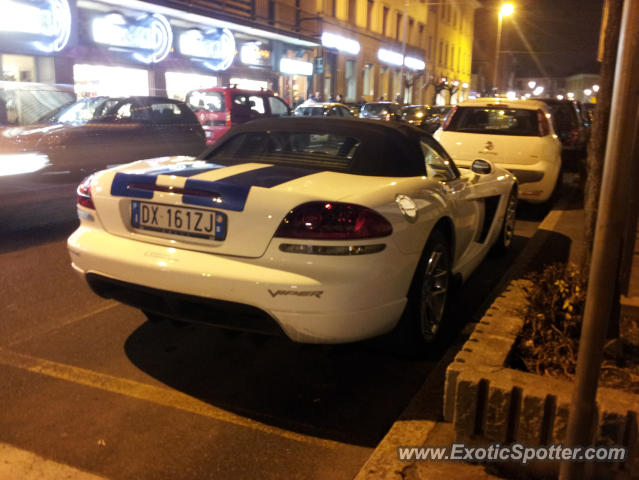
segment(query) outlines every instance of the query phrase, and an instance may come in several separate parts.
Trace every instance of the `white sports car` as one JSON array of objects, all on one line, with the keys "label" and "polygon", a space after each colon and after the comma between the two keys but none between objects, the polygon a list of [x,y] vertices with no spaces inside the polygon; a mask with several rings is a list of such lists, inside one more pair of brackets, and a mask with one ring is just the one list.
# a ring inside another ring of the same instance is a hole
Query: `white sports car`
[{"label": "white sports car", "polygon": [[337,343],[356,341],[383,334],[396,327],[410,344],[433,341],[439,329],[452,276],[466,279],[490,250],[508,248],[513,235],[518,186],[510,173],[478,159],[471,169],[459,169],[440,145],[420,129],[406,125],[347,119],[284,118],[261,120],[236,127],[200,158],[171,157],[140,161],[100,172],[86,179],[78,188],[78,213],[82,223],[67,241],[73,268],[84,276],[96,294],[138,307],[149,316],[207,323],[229,328],[268,333],[283,333],[296,342]]}]

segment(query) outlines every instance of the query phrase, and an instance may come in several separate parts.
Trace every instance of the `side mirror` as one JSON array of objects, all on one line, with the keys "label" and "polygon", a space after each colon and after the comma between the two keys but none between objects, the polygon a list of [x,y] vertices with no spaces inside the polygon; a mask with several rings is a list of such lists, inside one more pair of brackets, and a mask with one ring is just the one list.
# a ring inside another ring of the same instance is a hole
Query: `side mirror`
[{"label": "side mirror", "polygon": [[491,174],[494,170],[493,164],[489,161],[481,159],[477,159],[472,162],[471,169],[473,173],[481,175],[486,175]]}]

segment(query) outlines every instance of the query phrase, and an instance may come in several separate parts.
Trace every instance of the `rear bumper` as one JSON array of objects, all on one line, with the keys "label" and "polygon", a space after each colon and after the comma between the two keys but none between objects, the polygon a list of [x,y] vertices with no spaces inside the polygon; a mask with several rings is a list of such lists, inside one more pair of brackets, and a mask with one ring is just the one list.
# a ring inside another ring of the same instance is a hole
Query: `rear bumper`
[{"label": "rear bumper", "polygon": [[206,145],[212,145],[228,131],[231,128],[227,126],[202,126],[205,133],[206,139]]},{"label": "rear bumper", "polygon": [[397,324],[407,302],[406,296],[417,258],[400,253],[390,241],[384,251],[369,255],[338,257],[282,253],[272,244],[261,259],[248,259],[163,247],[112,235],[98,229],[82,226],[68,239],[68,246],[74,270],[85,276],[96,292],[160,315],[187,321],[195,321],[233,328],[271,333],[282,331],[294,341],[310,343],[343,343],[361,340],[388,332]]}]

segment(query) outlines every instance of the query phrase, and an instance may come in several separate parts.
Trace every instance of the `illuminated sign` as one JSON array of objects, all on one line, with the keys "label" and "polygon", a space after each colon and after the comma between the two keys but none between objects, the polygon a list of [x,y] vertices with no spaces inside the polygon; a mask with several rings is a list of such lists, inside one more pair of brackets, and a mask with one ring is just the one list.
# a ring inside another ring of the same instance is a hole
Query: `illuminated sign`
[{"label": "illuminated sign", "polygon": [[303,61],[287,58],[282,58],[280,61],[280,72],[285,74],[296,75],[304,75],[309,76],[313,74],[313,64],[310,62]]},{"label": "illuminated sign", "polygon": [[170,51],[173,39],[172,29],[166,17],[160,14],[145,14],[136,19],[129,19],[119,13],[111,13],[94,19],[92,25],[92,32],[93,40],[98,43],[107,45],[113,49],[133,50],[133,57],[139,61],[147,64],[160,62],[166,58]]},{"label": "illuminated sign", "polygon": [[179,49],[181,54],[190,57],[192,61],[199,62],[208,69],[215,71],[222,71],[228,69],[231,65],[234,59],[235,53],[235,40],[233,35],[229,29],[225,28],[215,29],[205,31],[194,29],[188,30],[181,34],[179,38]]},{"label": "illuminated sign", "polygon": [[404,58],[401,53],[395,52],[391,50],[380,48],[377,55],[378,59],[383,62],[391,65],[398,66],[402,66],[402,64],[408,68],[414,70],[425,70],[425,62],[419,58],[406,56]]},{"label": "illuminated sign", "polygon": [[359,43],[355,40],[344,37],[343,36],[327,32],[323,32],[321,39],[322,46],[328,48],[333,48],[343,52],[355,55],[359,54],[361,48]]},{"label": "illuminated sign", "polygon": [[408,68],[414,70],[424,70],[425,68],[425,62],[422,60],[418,58],[414,57],[408,57],[408,56],[404,58],[404,65]]},{"label": "illuminated sign", "polygon": [[[0,34],[17,34],[24,38],[30,47],[40,52],[47,53],[54,53],[63,50],[68,43],[71,32],[71,11],[67,0],[48,0],[42,1],[37,4],[11,0],[0,0]],[[12,40],[1,38],[0,43],[5,44],[13,44]]]},{"label": "illuminated sign", "polygon": [[401,66],[403,63],[403,58],[401,53],[394,52],[390,50],[384,49],[379,49],[377,56],[380,61],[393,65],[397,66]]},{"label": "illuminated sign", "polygon": [[242,45],[240,49],[240,59],[243,64],[263,66],[268,65],[270,58],[270,50],[261,47],[261,42],[250,42]]}]

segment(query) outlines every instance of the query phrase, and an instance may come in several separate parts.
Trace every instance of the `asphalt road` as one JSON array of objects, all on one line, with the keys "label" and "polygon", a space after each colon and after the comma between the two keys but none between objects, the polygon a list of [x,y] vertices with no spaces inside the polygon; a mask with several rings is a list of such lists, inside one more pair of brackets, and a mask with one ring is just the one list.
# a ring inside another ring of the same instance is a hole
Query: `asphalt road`
[{"label": "asphalt road", "polygon": [[487,296],[539,223],[525,208],[520,214],[513,251],[505,258],[487,260],[457,293],[448,314],[449,336],[423,360],[402,358],[382,340],[343,346],[302,346],[280,338],[228,333],[201,325],[176,326],[170,323],[149,324],[139,311],[95,296],[70,267],[64,240],[76,228],[74,184],[28,184],[0,197],[0,419],[0,442],[76,468],[113,479],[329,479],[352,479],[446,350],[466,323],[479,318]]}]

